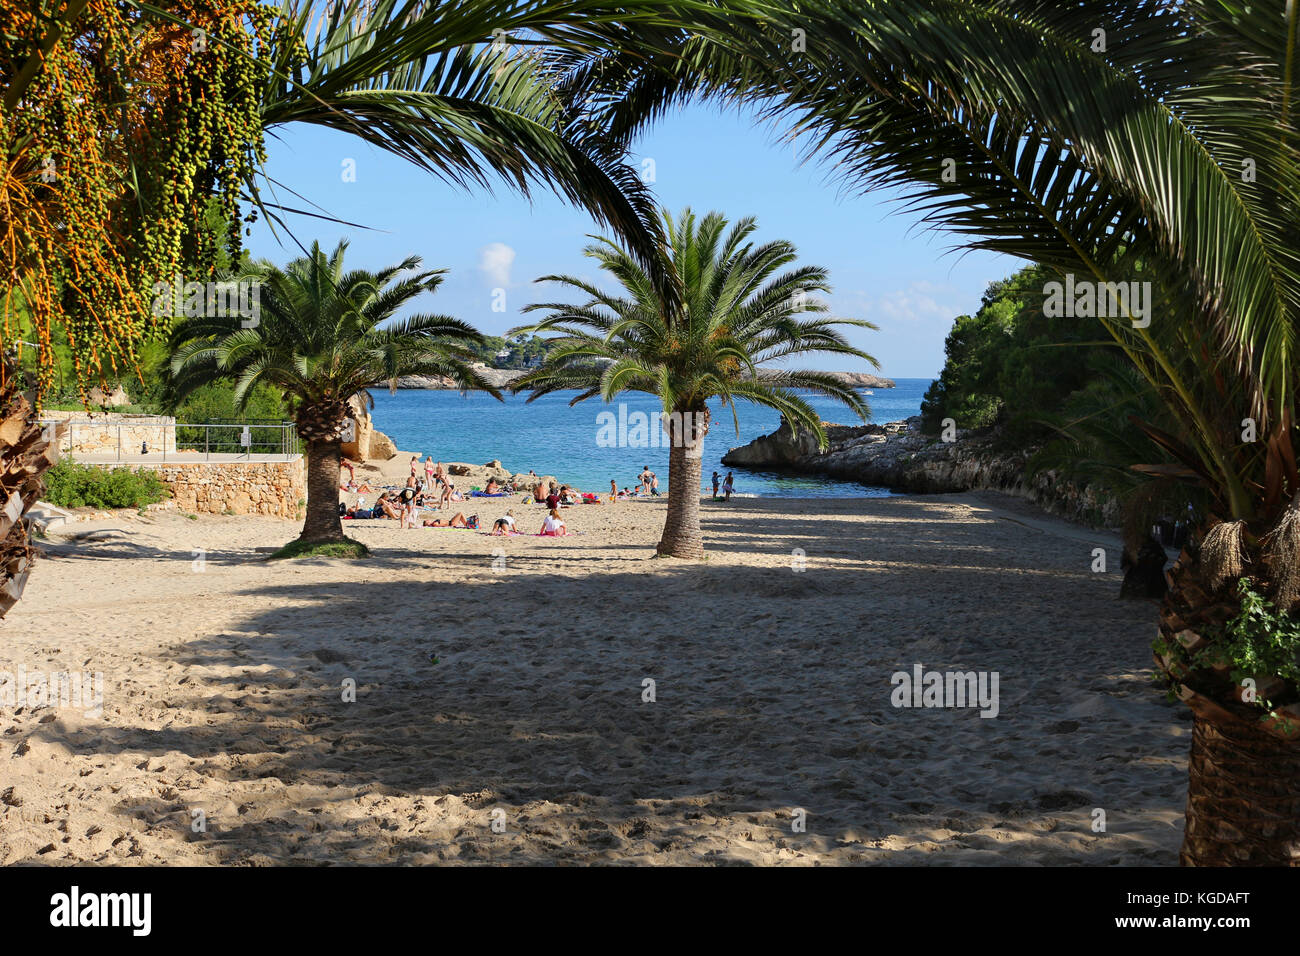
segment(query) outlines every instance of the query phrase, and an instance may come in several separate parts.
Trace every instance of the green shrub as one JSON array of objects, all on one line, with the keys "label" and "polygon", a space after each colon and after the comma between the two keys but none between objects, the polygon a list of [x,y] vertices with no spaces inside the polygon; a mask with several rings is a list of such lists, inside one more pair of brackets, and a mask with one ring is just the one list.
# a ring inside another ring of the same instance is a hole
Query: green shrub
[{"label": "green shrub", "polygon": [[1276,606],[1252,589],[1249,579],[1242,579],[1238,586],[1241,597],[1241,612],[1222,627],[1223,644],[1221,653],[1233,666],[1232,676],[1237,682],[1246,677],[1274,676],[1300,684],[1300,619]]},{"label": "green shrub", "polygon": [[79,464],[69,458],[63,458],[45,474],[45,500],[59,507],[72,508],[86,506],[100,508],[140,508],[163,500],[169,496],[168,488],[153,471],[142,469],[138,471],[126,468],[103,469]]}]

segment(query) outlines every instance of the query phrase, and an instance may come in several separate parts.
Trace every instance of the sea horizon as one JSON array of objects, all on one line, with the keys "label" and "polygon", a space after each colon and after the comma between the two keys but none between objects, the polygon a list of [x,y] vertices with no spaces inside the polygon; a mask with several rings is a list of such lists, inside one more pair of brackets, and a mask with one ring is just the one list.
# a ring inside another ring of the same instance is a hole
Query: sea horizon
[{"label": "sea horizon", "polygon": [[[624,429],[629,440],[609,447],[601,433],[602,413],[612,413],[614,420],[637,422],[637,412],[649,418],[661,409],[654,397],[629,392],[611,404],[595,400],[569,405],[577,391],[555,392],[528,403],[526,396],[507,394],[502,403],[482,393],[464,395],[453,390],[402,389],[394,393],[374,390],[373,424],[403,452],[432,456],[437,461],[482,464],[495,459],[513,471],[549,475],[587,491],[607,492],[611,478],[621,487],[635,485],[635,478],[646,465],[659,476],[661,492],[667,489],[668,447],[638,447],[635,429]],[[729,451],[779,428],[779,415],[773,410],[750,405],[738,406],[739,433],[729,410],[710,403],[712,419],[703,454],[703,481],[707,487],[712,471],[734,472],[737,495],[786,498],[839,498],[886,497],[895,493],[886,488],[824,477],[725,467],[720,460]],[[883,424],[917,415],[930,378],[903,379],[892,388],[862,390],[870,410],[867,423]],[[819,396],[805,395],[826,422],[855,424],[855,416],[843,405]]]}]

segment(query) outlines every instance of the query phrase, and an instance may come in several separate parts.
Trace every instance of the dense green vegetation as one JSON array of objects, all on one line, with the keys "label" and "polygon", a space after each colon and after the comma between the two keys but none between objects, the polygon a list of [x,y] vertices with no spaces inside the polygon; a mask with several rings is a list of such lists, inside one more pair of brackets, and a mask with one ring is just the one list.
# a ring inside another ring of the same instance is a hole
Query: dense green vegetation
[{"label": "dense green vegetation", "polygon": [[959,315],[945,341],[946,361],[939,378],[929,387],[922,404],[923,429],[931,433],[939,433],[944,418],[952,418],[960,429],[979,429],[1001,424],[1000,435],[1010,443],[1019,444],[1051,436],[1049,419],[1064,408],[1070,396],[1087,386],[1098,364],[1116,350],[1105,344],[1106,333],[1097,319],[1044,316],[1042,305],[1044,284],[1057,278],[1050,269],[1031,265],[1006,279],[990,284],[975,315]]},{"label": "dense green vegetation", "polygon": [[155,472],[147,469],[135,470],[124,468],[105,469],[79,464],[69,458],[63,458],[45,474],[45,500],[59,507],[138,508],[164,500],[169,494],[168,489]]}]

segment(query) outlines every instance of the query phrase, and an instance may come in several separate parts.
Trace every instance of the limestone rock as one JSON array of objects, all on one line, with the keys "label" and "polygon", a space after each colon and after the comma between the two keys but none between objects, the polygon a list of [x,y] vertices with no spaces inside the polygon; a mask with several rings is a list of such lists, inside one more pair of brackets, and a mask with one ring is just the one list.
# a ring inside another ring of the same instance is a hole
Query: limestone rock
[{"label": "limestone rock", "polygon": [[387,436],[377,430],[373,430],[370,435],[367,459],[385,461],[389,460],[396,456],[398,451],[394,442]]},{"label": "limestone rock", "polygon": [[354,441],[342,443],[341,454],[352,461],[360,463],[371,457],[370,444],[374,432],[373,423],[365,402],[360,396],[353,396],[349,403],[355,426]]},{"label": "limestone rock", "polygon": [[827,476],[911,493],[938,494],[992,489],[1024,498],[1054,514],[1089,525],[1115,527],[1120,523],[1120,504],[1087,486],[1077,486],[1052,470],[1029,478],[1027,465],[1035,449],[1009,449],[999,442],[995,432],[979,433],[959,430],[953,443],[920,432],[920,416],[880,426],[825,426],[829,443],[825,452],[816,450],[809,436],[794,437],[784,420],[777,431],[727,452],[721,462],[728,467],[770,468]]}]

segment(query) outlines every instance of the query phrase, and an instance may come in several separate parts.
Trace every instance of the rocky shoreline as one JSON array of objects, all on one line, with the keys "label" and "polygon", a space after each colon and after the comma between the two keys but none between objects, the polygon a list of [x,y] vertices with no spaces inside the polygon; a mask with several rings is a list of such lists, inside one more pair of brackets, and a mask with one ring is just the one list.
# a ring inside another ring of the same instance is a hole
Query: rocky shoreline
[{"label": "rocky shoreline", "polygon": [[[892,388],[897,385],[894,380],[867,373],[853,372],[832,372],[839,380],[856,388]],[[448,390],[458,388],[451,379],[443,376],[407,376],[398,379],[397,385],[398,389],[423,389]],[[495,368],[475,363],[474,368],[496,388],[504,388],[525,374],[524,370]],[[769,377],[773,372],[760,372],[760,377]]]},{"label": "rocky shoreline", "polygon": [[793,436],[785,420],[777,431],[728,451],[721,461],[727,466],[821,475],[916,494],[939,494],[986,490],[998,491],[1028,500],[1049,513],[1092,527],[1117,528],[1121,520],[1118,503],[1049,470],[1031,478],[1025,474],[1033,449],[1011,452],[997,444],[995,434],[957,430],[955,441],[947,442],[921,432],[919,416],[902,421],[878,425],[847,426],[827,423],[828,449],[819,453],[810,435]]}]

